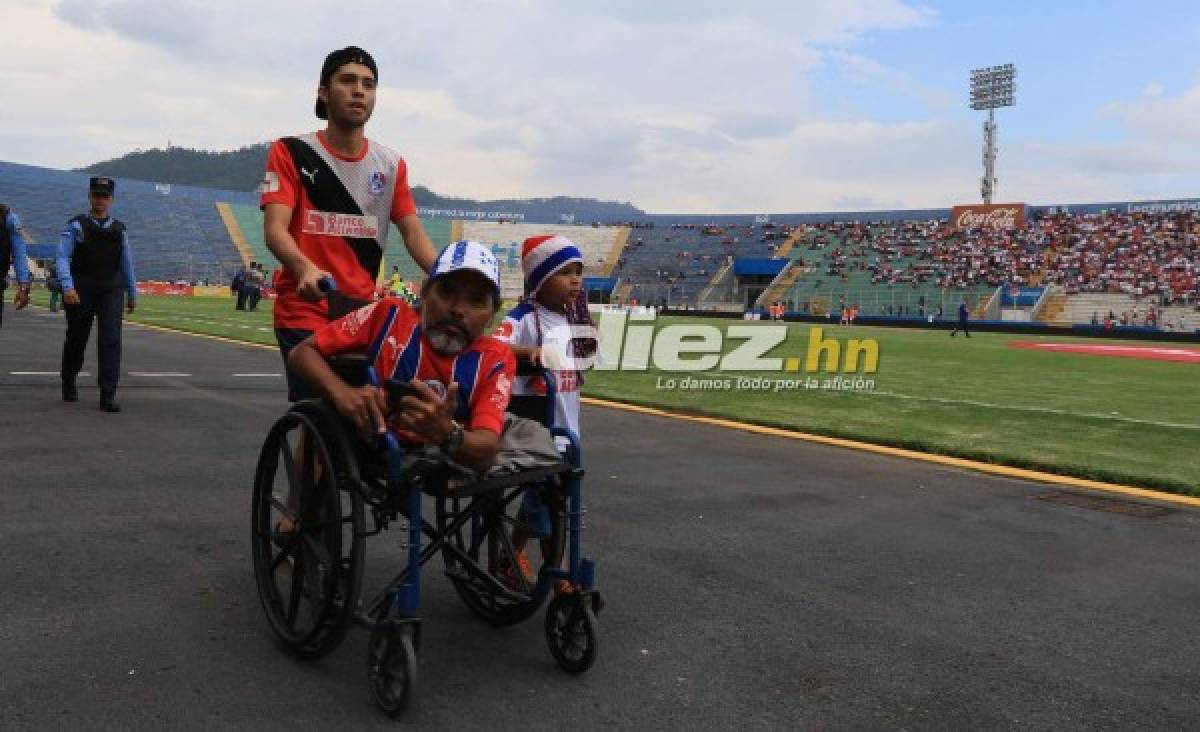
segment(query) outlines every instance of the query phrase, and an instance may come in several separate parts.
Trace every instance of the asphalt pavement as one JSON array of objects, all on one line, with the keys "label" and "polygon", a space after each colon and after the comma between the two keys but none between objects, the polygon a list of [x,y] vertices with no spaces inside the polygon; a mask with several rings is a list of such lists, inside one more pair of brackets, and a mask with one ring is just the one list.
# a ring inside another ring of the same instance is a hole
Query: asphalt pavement
[{"label": "asphalt pavement", "polygon": [[[414,729],[974,729],[1195,728],[1200,725],[1200,641],[1193,627],[1200,610],[1200,513],[1084,496],[1059,487],[604,408],[587,407],[583,418],[589,547],[605,597],[598,663],[580,678],[562,674],[545,648],[540,615],[518,627],[496,630],[475,620],[436,570],[425,581],[418,697],[399,725]],[[354,630],[338,650],[316,662],[298,661],[274,642],[257,599],[248,543],[251,481],[260,441],[286,406],[281,359],[269,350],[126,325],[120,398],[123,414],[101,413],[94,378],[80,377],[81,402],[62,403],[56,374],[65,326],[60,314],[6,308],[0,336],[0,729],[391,729],[397,726],[374,708],[365,679],[366,633]],[[366,590],[373,593],[399,564],[398,535],[369,539]],[[84,370],[95,372],[94,334]]]}]

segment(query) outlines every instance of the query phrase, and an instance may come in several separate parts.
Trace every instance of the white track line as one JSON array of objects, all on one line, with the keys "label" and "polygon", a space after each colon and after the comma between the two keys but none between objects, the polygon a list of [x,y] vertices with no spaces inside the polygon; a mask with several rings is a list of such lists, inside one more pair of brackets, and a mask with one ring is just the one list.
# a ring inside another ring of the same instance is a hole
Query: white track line
[{"label": "white track line", "polygon": [[[11,371],[9,375],[20,376],[59,376],[61,372],[57,371]],[[90,372],[80,372],[78,376],[90,376]]]},{"label": "white track line", "polygon": [[260,377],[272,377],[277,378],[282,375],[278,373],[234,373],[233,376],[236,377],[245,377],[249,378]]},{"label": "white track line", "polygon": [[127,375],[142,377],[189,377],[193,374],[178,372],[150,372],[130,371]]}]

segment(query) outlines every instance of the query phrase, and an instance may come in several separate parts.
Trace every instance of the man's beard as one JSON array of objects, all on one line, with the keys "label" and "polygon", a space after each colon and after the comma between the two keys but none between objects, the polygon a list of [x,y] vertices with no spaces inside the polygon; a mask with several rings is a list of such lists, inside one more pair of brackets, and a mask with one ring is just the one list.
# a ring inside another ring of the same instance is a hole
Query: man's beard
[{"label": "man's beard", "polygon": [[427,337],[434,350],[440,354],[454,356],[466,349],[470,342],[470,337],[456,326],[447,326],[443,322],[428,330]]}]

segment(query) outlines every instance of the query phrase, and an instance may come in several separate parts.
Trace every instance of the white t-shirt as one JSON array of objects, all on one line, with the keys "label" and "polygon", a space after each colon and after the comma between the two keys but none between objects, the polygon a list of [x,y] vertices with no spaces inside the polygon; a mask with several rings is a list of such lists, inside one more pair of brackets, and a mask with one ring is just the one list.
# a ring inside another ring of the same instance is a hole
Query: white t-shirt
[{"label": "white t-shirt", "polygon": [[[552,352],[565,353],[570,334],[569,324],[565,315],[548,309],[539,303],[522,302],[510,311],[498,327],[494,337],[516,346],[541,347],[544,353]],[[570,429],[576,436],[580,436],[579,418],[580,412],[580,372],[575,370],[553,370],[556,387],[555,426]],[[512,392],[513,396],[544,395],[546,391],[545,382],[539,377],[519,377],[515,379]]]}]

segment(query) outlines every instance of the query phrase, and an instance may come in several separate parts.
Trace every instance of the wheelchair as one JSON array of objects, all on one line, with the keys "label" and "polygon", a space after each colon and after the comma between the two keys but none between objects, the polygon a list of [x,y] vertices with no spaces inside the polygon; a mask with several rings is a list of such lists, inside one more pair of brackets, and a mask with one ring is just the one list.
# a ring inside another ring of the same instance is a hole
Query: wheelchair
[{"label": "wheelchair", "polygon": [[[539,421],[552,431],[562,459],[561,465],[465,483],[430,451],[406,449],[389,433],[377,444],[368,444],[332,406],[319,399],[297,402],[272,426],[262,446],[254,479],[252,515],[253,562],[258,594],[270,628],[284,646],[300,658],[315,659],[336,649],[353,623],[370,630],[366,665],[372,695],[384,712],[396,717],[413,698],[421,636],[420,600],[422,568],[440,552],[443,572],[470,612],[493,627],[517,624],[531,617],[551,598],[544,618],[544,634],[551,654],[561,669],[576,675],[592,667],[598,651],[597,618],[603,603],[594,583],[595,564],[581,553],[585,511],[581,493],[583,473],[579,439],[568,430],[553,426],[554,394],[552,374],[546,373],[547,396],[514,397],[509,412]],[[366,603],[360,595],[366,557],[365,539],[397,527],[406,561],[398,575]],[[333,360],[334,370],[350,384],[379,383],[364,357],[344,356]],[[528,577],[516,554],[521,538],[536,577]],[[285,516],[295,528],[282,535],[277,526]],[[433,503],[433,522],[423,517],[425,503]]]}]

